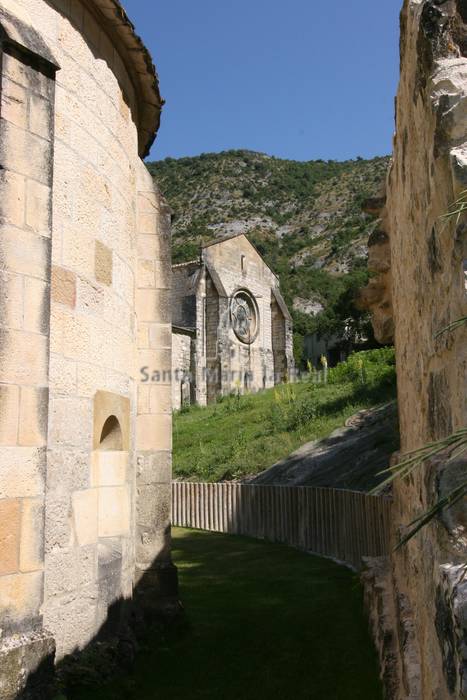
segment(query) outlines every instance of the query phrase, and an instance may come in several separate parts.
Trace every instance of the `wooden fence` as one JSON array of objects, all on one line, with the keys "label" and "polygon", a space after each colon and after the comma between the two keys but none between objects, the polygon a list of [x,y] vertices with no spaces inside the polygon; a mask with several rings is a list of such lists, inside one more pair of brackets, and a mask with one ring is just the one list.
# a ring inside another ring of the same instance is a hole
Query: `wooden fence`
[{"label": "wooden fence", "polygon": [[172,521],[174,525],[217,532],[244,535],[286,544],[343,562],[357,570],[361,569],[362,557],[386,555],[389,551],[391,499],[384,497],[377,497],[351,491],[309,487],[293,487],[274,485],[253,485],[233,483],[206,483],[172,482]]}]

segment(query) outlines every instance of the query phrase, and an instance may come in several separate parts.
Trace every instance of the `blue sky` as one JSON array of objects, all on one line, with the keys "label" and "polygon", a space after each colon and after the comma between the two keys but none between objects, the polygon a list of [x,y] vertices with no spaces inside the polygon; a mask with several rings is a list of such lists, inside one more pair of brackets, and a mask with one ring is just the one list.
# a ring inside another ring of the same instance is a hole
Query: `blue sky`
[{"label": "blue sky", "polygon": [[403,0],[236,0],[123,0],[128,13],[153,56],[159,74],[162,94],[166,101],[160,131],[150,158],[179,157],[234,148],[246,148],[297,160],[367,157],[389,153],[394,125],[394,103],[398,74],[398,15]]}]

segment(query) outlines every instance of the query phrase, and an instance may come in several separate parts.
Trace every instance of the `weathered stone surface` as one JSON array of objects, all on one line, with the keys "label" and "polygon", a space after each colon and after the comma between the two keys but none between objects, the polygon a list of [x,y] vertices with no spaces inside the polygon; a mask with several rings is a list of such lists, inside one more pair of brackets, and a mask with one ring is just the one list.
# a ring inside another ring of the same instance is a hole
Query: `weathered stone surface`
[{"label": "weathered stone surface", "polygon": [[76,306],[76,275],[72,272],[56,266],[52,266],[51,289],[52,300],[57,303],[61,303],[73,308]]},{"label": "weathered stone surface", "polygon": [[55,648],[53,638],[45,632],[35,632],[27,635],[19,635],[2,639],[0,643],[0,697],[4,700],[45,700],[50,697],[50,692],[53,679]]},{"label": "weathered stone surface", "polygon": [[[465,328],[435,337],[449,323],[467,315],[464,266],[466,255],[464,217],[446,217],[467,182],[467,57],[465,49],[465,3],[452,0],[405,0],[401,18],[401,76],[397,100],[394,156],[388,178],[386,207],[380,212],[380,233],[370,248],[370,266],[377,274],[363,295],[372,311],[377,338],[389,341],[393,325],[397,364],[399,413],[402,451],[406,452],[443,437],[467,423],[466,391]],[[396,665],[399,673],[389,696],[396,699],[446,700],[462,696],[465,674],[465,638],[464,595],[459,566],[465,559],[467,548],[464,507],[460,504],[437,523],[426,528],[409,543],[392,554],[385,585],[386,597],[380,600],[380,608],[395,642],[389,650],[378,644],[383,666]],[[449,461],[449,455],[418,470],[394,488],[394,545],[410,524],[459,482],[464,465]]]},{"label": "weathered stone surface", "polygon": [[10,574],[17,571],[19,564],[19,549],[21,526],[21,501],[18,499],[4,499],[0,501],[0,550],[2,553],[0,564],[0,575]]},{"label": "weathered stone surface", "polygon": [[[43,697],[41,674],[35,668],[51,669],[53,649],[47,638],[29,636],[46,628],[55,637],[58,661],[70,652],[91,646],[102,627],[118,636],[129,619],[129,606],[120,603],[131,598],[142,569],[135,564],[137,506],[149,514],[147,524],[153,538],[144,565],[150,571],[153,562],[170,567],[170,536],[160,537],[168,528],[170,461],[162,456],[156,468],[156,446],[170,454],[171,418],[170,375],[161,389],[152,386],[145,396],[137,397],[138,351],[148,350],[153,361],[170,374],[171,357],[170,256],[170,213],[140,157],[155,134],[160,103],[155,73],[145,50],[116,0],[49,2],[45,0],[0,0],[1,40],[0,185],[0,521],[0,695],[3,699]],[[136,487],[137,451],[147,448],[150,454],[145,475],[148,499],[159,482],[164,481],[155,508]],[[24,634],[7,648],[6,634]],[[140,406],[144,406],[148,424],[137,421]],[[109,622],[118,607],[119,626]]]}]

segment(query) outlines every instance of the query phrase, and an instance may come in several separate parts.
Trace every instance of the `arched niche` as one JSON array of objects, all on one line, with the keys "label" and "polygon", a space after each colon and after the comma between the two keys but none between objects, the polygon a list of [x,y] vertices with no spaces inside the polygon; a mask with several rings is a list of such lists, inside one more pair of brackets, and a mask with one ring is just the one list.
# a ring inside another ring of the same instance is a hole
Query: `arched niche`
[{"label": "arched niche", "polygon": [[99,446],[99,450],[110,451],[123,451],[123,435],[119,420],[115,415],[111,415],[106,420],[102,428]]}]

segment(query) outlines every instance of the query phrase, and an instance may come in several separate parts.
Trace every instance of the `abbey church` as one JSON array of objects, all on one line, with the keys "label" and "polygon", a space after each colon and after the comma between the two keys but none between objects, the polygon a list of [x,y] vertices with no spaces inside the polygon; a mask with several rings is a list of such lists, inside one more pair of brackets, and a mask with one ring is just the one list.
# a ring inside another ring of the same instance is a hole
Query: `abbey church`
[{"label": "abbey church", "polygon": [[173,266],[172,308],[173,312],[173,344],[172,373],[173,407],[177,409],[191,403],[206,405],[222,395],[269,388],[290,378],[294,368],[293,352],[292,319],[280,291],[279,280],[244,234],[217,240],[203,247],[199,260]]}]

